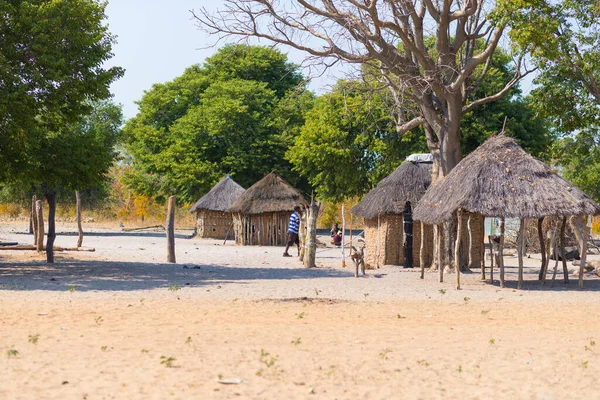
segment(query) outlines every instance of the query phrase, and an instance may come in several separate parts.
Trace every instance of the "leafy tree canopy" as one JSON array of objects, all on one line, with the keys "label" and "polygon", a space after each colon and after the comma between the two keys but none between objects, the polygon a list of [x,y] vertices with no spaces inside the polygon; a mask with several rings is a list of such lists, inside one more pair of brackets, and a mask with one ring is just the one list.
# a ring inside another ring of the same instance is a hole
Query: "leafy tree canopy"
[{"label": "leafy tree canopy", "polygon": [[203,64],[190,67],[179,77],[168,83],[154,85],[139,102],[139,113],[126,124],[127,150],[131,153],[134,170],[126,176],[127,183],[138,192],[163,200],[174,193],[190,203],[206,192],[227,173],[243,186],[248,187],[274,169],[295,185],[300,183],[297,175],[291,172],[291,166],[282,158],[304,120],[304,111],[312,105],[312,95],[305,90],[299,68],[287,61],[287,57],[278,51],[267,47],[240,45],[226,45]]}]

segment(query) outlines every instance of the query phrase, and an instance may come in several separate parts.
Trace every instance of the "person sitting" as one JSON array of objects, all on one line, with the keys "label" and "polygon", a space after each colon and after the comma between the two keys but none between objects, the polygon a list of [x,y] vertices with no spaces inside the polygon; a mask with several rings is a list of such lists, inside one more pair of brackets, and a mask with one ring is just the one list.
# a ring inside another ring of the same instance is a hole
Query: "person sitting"
[{"label": "person sitting", "polygon": [[334,245],[337,247],[340,247],[342,243],[342,232],[339,228],[333,238]]}]

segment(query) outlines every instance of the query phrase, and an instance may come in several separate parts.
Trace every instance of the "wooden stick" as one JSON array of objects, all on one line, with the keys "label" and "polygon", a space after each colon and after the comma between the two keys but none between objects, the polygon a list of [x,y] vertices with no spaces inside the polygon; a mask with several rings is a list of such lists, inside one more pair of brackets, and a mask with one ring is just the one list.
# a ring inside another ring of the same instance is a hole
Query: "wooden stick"
[{"label": "wooden stick", "polygon": [[130,232],[143,230],[148,229],[160,228],[165,229],[165,226],[161,225],[152,225],[154,226],[150,226],[135,228],[124,228],[120,230],[123,232]]},{"label": "wooden stick", "polygon": [[485,216],[481,216],[481,239],[480,245],[481,247],[480,252],[481,262],[480,260],[481,270],[481,281],[485,281],[486,278],[485,267]]},{"label": "wooden stick", "polygon": [[460,208],[458,211],[458,217],[457,236],[455,246],[455,254],[454,252],[455,260],[456,284],[456,289],[460,291],[460,262],[459,257],[460,247],[461,241],[463,220],[462,215],[462,211]]},{"label": "wooden stick", "polygon": [[[550,261],[552,249],[555,247],[555,239],[556,241],[555,235],[556,233],[554,229],[551,229],[550,232],[549,240],[547,240],[546,245],[546,253],[547,251],[546,261],[542,278],[542,285],[544,285],[546,281],[547,273]],[[557,254],[555,254],[556,259],[557,258]]]},{"label": "wooden stick", "polygon": [[380,214],[378,214],[378,244],[377,255],[376,266],[379,270],[380,266],[381,244],[381,225]]},{"label": "wooden stick", "polygon": [[473,259],[472,255],[473,249],[472,240],[471,219],[471,215],[469,215],[468,218],[467,223],[468,237],[469,241],[468,252],[469,252],[468,257],[468,261],[467,268],[471,269]]},{"label": "wooden stick", "polygon": [[504,282],[505,274],[504,265],[503,250],[504,246],[505,226],[505,218],[501,216],[500,221],[500,233],[499,254],[499,258],[498,258],[500,270],[500,287],[504,289]]},{"label": "wooden stick", "polygon": [[581,249],[580,264],[579,277],[578,288],[583,290],[583,286],[584,268],[586,263],[587,253],[587,241],[589,234],[589,230],[585,220],[583,216],[582,219],[583,225],[582,234]]},{"label": "wooden stick", "polygon": [[228,238],[230,232],[233,226],[233,221],[229,226],[228,230],[227,230],[223,244],[224,246]]},{"label": "wooden stick", "polygon": [[420,223],[421,227],[421,231],[420,256],[420,279],[424,279],[425,261],[425,244],[426,236],[425,225],[421,220]]},{"label": "wooden stick", "polygon": [[562,257],[563,272],[564,278],[564,283],[568,285],[569,281],[567,263],[565,252],[565,233],[566,229],[567,217],[563,217],[560,234],[560,246]]},{"label": "wooden stick", "polygon": [[[555,257],[555,263],[553,271],[553,274],[550,286],[552,288],[554,284],[557,272],[558,262],[559,264],[558,255],[558,242],[555,238],[553,245],[553,249]],[[564,260],[564,253],[562,257]]]},{"label": "wooden stick", "polygon": [[38,239],[37,241],[38,229],[37,208],[37,200],[35,194],[32,198],[31,214],[32,224],[33,229],[34,241],[33,240],[34,245],[37,245]]},{"label": "wooden stick", "polygon": [[517,241],[518,239],[518,246],[517,250],[518,256],[518,289],[522,289],[523,285],[523,257],[524,239],[525,219],[520,219],[520,224],[518,236]]},{"label": "wooden stick", "polygon": [[346,268],[345,251],[345,205],[343,202],[341,211],[342,215],[342,244],[341,242],[342,250],[342,268]]},{"label": "wooden stick", "polygon": [[494,242],[489,234],[488,239],[490,246],[490,276],[492,286],[494,282],[494,252],[493,250],[494,246]]},{"label": "wooden stick", "polygon": [[37,233],[37,240],[36,245],[38,251],[44,251],[44,231],[43,208],[43,204],[42,200],[36,200],[36,214],[38,222],[37,225],[38,226]]},{"label": "wooden stick", "polygon": [[81,200],[79,191],[75,191],[76,197],[76,215],[78,230],[78,236],[77,247],[82,247],[83,238],[84,234],[82,227],[81,212]]},{"label": "wooden stick", "polygon": [[543,277],[543,275],[546,265],[546,255],[545,242],[543,228],[543,223],[544,217],[538,219],[537,227],[539,240],[540,241],[541,257],[542,259],[541,264],[541,268],[539,274],[539,280],[541,281]]},{"label": "wooden stick", "polygon": [[444,273],[443,268],[444,270],[444,266],[442,264],[443,239],[442,236],[442,226],[441,224],[439,225],[435,225],[436,229],[436,233],[438,237],[437,246],[438,244],[438,254],[437,252],[439,271],[439,283],[443,282]]},{"label": "wooden stick", "polygon": [[166,226],[167,248],[167,262],[172,263],[176,263],[175,248],[174,224],[175,214],[176,200],[176,196],[170,196],[168,200],[167,215]]}]

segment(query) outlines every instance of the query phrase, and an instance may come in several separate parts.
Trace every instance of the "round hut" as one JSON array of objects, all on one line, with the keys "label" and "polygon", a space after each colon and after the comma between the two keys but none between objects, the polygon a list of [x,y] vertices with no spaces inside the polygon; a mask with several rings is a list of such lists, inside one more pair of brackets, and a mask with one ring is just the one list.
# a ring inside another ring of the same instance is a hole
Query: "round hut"
[{"label": "round hut", "polygon": [[[389,265],[420,266],[421,226],[420,222],[416,221],[412,224],[412,208],[424,194],[431,183],[432,167],[432,158],[430,154],[411,155],[388,176],[381,181],[376,187],[366,194],[362,201],[351,209],[351,213],[364,218],[364,229],[366,246],[365,251],[365,263],[368,268],[378,268],[383,265]],[[433,234],[431,226],[425,226],[426,263],[431,261]]]},{"label": "round hut", "polygon": [[236,243],[242,245],[263,245],[267,246],[284,245],[286,241],[289,218],[295,206],[305,206],[306,202],[302,194],[283,179],[276,172],[272,172],[249,188],[233,203],[229,209],[233,216],[236,239]]},{"label": "round hut", "polygon": [[224,239],[233,234],[233,220],[231,212],[228,211],[229,207],[246,191],[228,175],[218,183],[205,195],[198,200],[190,209],[190,213],[196,213],[196,222],[197,236],[201,238],[207,238]]},{"label": "round hut", "polygon": [[[414,210],[414,218],[428,224],[440,224],[451,219],[456,214],[472,213],[484,217],[495,217],[500,219],[501,233],[505,217],[521,219],[518,242],[519,268],[518,287],[522,287],[523,275],[523,244],[525,219],[538,219],[550,216],[563,218],[561,230],[564,233],[567,217],[593,215],[600,214],[600,206],[584,193],[547,166],[527,153],[511,138],[502,133],[489,139],[460,162],[446,177],[430,187]],[[579,231],[582,258],[580,273],[580,286],[582,285],[587,229],[581,224]],[[500,285],[504,286],[504,267],[502,254],[503,238],[502,232],[499,238],[498,259],[500,270]],[[462,240],[455,247],[464,249],[465,244]],[[459,223],[457,228],[460,232],[464,224]],[[566,279],[566,260],[563,264]],[[542,269],[547,269],[548,261]]]}]

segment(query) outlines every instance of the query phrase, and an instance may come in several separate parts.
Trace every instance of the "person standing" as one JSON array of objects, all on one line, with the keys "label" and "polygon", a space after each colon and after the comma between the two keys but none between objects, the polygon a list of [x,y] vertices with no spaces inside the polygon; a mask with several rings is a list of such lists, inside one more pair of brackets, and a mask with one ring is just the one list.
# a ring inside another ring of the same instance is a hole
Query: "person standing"
[{"label": "person standing", "polygon": [[301,208],[298,206],[296,206],[293,213],[291,215],[289,221],[289,225],[287,235],[287,242],[285,250],[283,254],[284,257],[292,257],[288,252],[289,247],[295,243],[298,249],[298,256],[300,252],[299,237],[300,214]]}]

